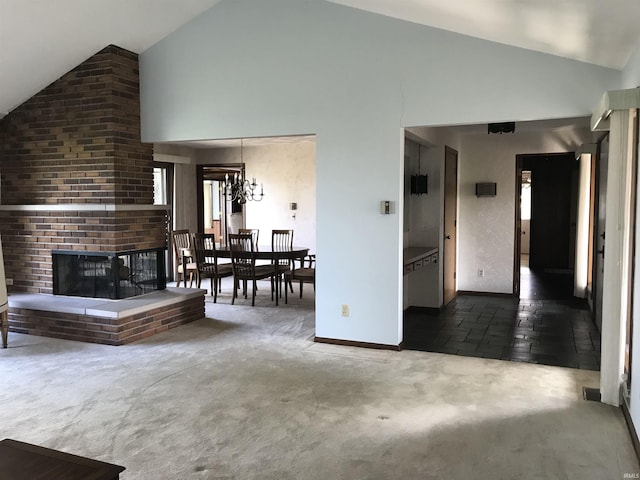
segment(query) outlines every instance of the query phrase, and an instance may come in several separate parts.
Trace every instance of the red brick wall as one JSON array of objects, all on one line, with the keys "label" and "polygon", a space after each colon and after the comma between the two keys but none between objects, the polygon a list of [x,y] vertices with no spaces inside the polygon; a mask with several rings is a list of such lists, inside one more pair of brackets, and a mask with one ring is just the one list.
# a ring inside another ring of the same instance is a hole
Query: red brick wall
[{"label": "red brick wall", "polygon": [[[105,252],[118,252],[161,247],[166,244],[166,214],[162,211],[152,211],[96,212],[67,211],[63,212],[48,212],[0,211],[0,218],[6,275],[15,281],[11,290],[35,293],[53,293],[53,286],[51,250],[71,250]],[[135,223],[130,222],[132,216],[136,219]]]},{"label": "red brick wall", "polygon": [[149,205],[153,203],[152,145],[140,142],[140,117],[137,55],[110,45],[47,87],[0,120],[2,184],[2,204],[104,203]]},{"label": "red brick wall", "polygon": [[[7,277],[15,278],[13,290],[48,294],[52,292],[51,249],[102,251],[115,252],[166,246],[166,216],[164,211],[144,209],[153,204],[153,145],[141,143],[140,136],[139,78],[137,55],[115,46],[108,46],[50,85],[0,120],[0,201],[4,209],[0,213],[0,232],[3,242]],[[134,210],[49,212],[46,208],[36,211],[6,210],[8,205],[57,205],[61,204],[128,205]]]},{"label": "red brick wall", "polygon": [[97,317],[79,314],[40,311],[26,308],[12,308],[10,313],[11,327],[13,332],[111,345],[120,345],[127,344],[205,317],[204,295],[200,295],[165,307],[153,309],[143,313],[121,318],[112,318]]}]

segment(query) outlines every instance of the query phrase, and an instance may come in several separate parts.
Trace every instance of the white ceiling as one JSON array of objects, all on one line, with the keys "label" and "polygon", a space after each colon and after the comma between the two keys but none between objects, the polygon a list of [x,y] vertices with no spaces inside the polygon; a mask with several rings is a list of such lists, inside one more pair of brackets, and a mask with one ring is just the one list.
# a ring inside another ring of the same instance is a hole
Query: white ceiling
[{"label": "white ceiling", "polygon": [[[112,44],[140,53],[207,9],[215,5],[219,0],[0,0],[0,118],[44,87],[107,45]],[[620,69],[625,65],[640,35],[640,0],[330,0],[335,3],[499,42]]]},{"label": "white ceiling", "polygon": [[619,69],[625,66],[635,44],[640,36],[640,1],[636,0],[329,0],[336,3],[484,39]]},{"label": "white ceiling", "polygon": [[0,118],[8,112],[109,44],[113,44],[139,54],[221,0],[0,0]]}]

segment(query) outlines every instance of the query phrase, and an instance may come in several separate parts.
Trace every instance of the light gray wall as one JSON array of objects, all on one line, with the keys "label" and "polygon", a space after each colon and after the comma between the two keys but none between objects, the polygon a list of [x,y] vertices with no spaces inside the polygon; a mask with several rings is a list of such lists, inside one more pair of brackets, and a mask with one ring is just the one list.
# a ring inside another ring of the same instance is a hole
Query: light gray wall
[{"label": "light gray wall", "polygon": [[[605,90],[620,88],[621,72],[556,57],[476,39],[315,0],[225,0],[140,55],[143,140],[160,141],[315,133],[317,138],[317,252],[322,261],[317,264],[316,331],[317,336],[396,345],[402,340],[402,214],[404,126],[457,124],[583,116],[589,114]],[[392,215],[380,215],[380,200],[391,200],[397,209]],[[350,305],[350,318],[341,317],[341,304]]]},{"label": "light gray wall", "polygon": [[636,43],[636,47],[623,71],[623,75],[622,84],[621,88],[635,88],[640,86],[640,40]]}]

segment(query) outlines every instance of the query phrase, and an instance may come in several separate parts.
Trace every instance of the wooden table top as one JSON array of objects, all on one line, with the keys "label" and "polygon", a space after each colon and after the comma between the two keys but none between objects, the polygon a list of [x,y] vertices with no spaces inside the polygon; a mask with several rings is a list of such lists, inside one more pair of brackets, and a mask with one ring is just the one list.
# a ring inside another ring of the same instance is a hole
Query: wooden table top
[{"label": "wooden table top", "polygon": [[[308,253],[309,249],[308,247],[294,246],[290,248],[272,250],[271,245],[265,246],[259,245],[257,251],[252,252],[256,259],[267,260],[278,258],[296,259],[305,257]],[[229,258],[231,254],[230,248],[226,245],[222,245],[216,248],[216,257]],[[193,257],[193,249],[182,249],[182,255],[188,257]]]},{"label": "wooden table top", "polygon": [[66,453],[51,449],[10,439],[0,440],[0,479],[5,480],[117,480],[120,473],[126,469],[121,466]]},{"label": "wooden table top", "polygon": [[[270,245],[259,245],[253,255],[258,259],[271,259],[275,257],[284,258],[300,258],[308,255],[309,247],[294,246],[289,248],[273,250]],[[220,256],[225,257],[230,256],[230,246],[222,245],[216,248],[216,253]]]}]

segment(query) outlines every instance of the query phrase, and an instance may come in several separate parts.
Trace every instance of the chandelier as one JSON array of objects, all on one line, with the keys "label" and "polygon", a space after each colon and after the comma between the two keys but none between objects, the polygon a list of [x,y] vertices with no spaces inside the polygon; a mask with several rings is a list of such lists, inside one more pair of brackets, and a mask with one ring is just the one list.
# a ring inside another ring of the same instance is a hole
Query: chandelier
[{"label": "chandelier", "polygon": [[244,176],[243,149],[243,141],[241,138],[241,162],[243,166],[241,173],[236,172],[231,179],[229,173],[225,174],[225,179],[222,184],[221,188],[227,200],[236,201],[240,204],[244,204],[248,201],[261,201],[264,196],[262,183],[260,186],[260,193],[256,192],[258,185],[254,176],[250,182]]}]

